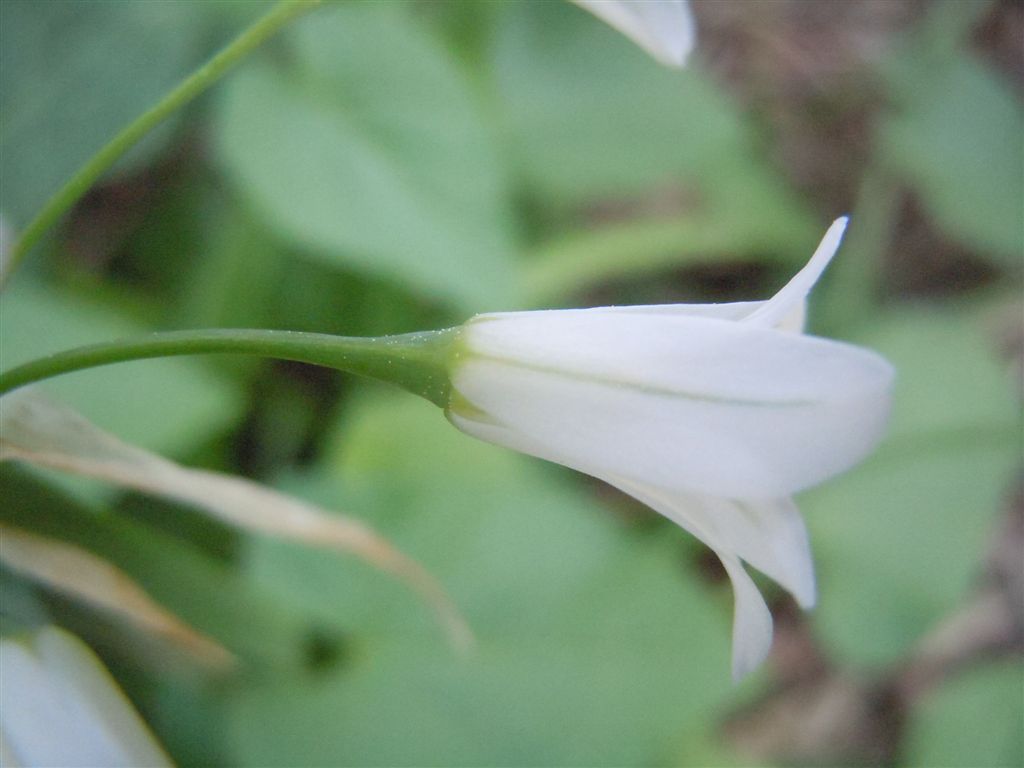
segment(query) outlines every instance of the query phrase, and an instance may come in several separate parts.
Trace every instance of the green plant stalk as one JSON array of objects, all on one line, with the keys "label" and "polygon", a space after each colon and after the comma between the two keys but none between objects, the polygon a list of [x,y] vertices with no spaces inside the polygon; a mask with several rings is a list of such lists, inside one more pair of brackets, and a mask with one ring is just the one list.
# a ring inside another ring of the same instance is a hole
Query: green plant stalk
[{"label": "green plant stalk", "polygon": [[282,27],[298,16],[319,4],[322,0],[283,0],[183,81],[155,105],[124,128],[81,167],[47,202],[25,229],[12,248],[6,269],[0,276],[0,282],[12,273],[30,250],[38,241],[74,203],[78,201],[111,166],[148,133],[175,112],[211,86],[232,67]]},{"label": "green plant stalk", "polygon": [[458,333],[458,328],[375,338],[345,337],[322,334],[269,330],[221,329],[154,333],[141,338],[97,344],[65,351],[34,360],[0,373],[0,396],[20,387],[63,374],[118,362],[159,357],[218,353],[247,354],[320,365],[394,384],[446,408],[450,398],[449,361]]},{"label": "green plant stalk", "polygon": [[900,186],[891,173],[877,163],[872,163],[863,173],[855,204],[851,214],[851,225],[842,256],[830,268],[831,276],[818,291],[817,310],[812,316],[815,321],[813,328],[815,333],[849,339],[863,323],[871,321],[873,310],[878,307],[877,281],[880,259],[891,241],[899,210]]}]

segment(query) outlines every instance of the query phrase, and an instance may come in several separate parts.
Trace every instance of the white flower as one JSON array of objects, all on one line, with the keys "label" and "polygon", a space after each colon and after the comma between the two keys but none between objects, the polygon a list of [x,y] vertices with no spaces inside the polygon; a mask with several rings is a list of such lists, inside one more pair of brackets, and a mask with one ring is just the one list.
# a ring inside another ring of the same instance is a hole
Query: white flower
[{"label": "white flower", "polygon": [[770,301],[723,304],[617,307],[479,315],[464,325],[451,376],[453,391],[448,417],[457,427],[473,436],[576,469],[612,484],[688,530],[717,552],[732,581],[736,596],[733,642],[733,674],[738,679],[758,665],[770,649],[773,625],[766,604],[743,566],[743,560],[780,583],[806,608],[815,602],[813,567],[804,524],[790,495],[846,470],[870,452],[882,436],[888,417],[893,369],[875,353],[841,342],[798,334],[806,296],[838,248],[847,219],[833,223],[808,264]]},{"label": "white flower", "polygon": [[170,766],[171,762],[100,661],[85,644],[70,634],[53,627],[47,627],[22,641],[3,639],[0,647],[0,765],[13,767],[18,766],[108,766],[143,767]]},{"label": "white flower", "polygon": [[576,4],[585,9],[625,35],[664,65],[679,68],[683,67],[696,42],[695,24],[686,0],[571,0]]}]

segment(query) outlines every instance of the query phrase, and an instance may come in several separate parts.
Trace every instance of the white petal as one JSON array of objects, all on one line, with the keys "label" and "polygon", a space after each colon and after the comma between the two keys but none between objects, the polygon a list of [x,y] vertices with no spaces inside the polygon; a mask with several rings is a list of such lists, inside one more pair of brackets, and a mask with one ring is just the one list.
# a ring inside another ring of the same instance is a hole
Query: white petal
[{"label": "white petal", "polygon": [[809,609],[816,603],[816,587],[809,539],[803,519],[791,497],[756,501],[719,499],[704,497],[708,512],[716,522],[724,539],[731,544],[737,555],[787,589],[802,608]]},{"label": "white petal", "polygon": [[[595,313],[600,312],[619,314],[642,314],[658,316],[688,316],[744,322],[769,302],[766,301],[702,304],[639,305],[615,307],[605,307],[570,311]],[[801,301],[778,319],[771,327],[786,331],[799,333],[803,331],[806,306],[806,301]]]},{"label": "white petal", "polygon": [[607,481],[690,532],[716,551],[738,556],[786,588],[803,608],[811,608],[815,602],[816,592],[810,545],[803,519],[792,500],[788,498],[758,501],[735,500],[668,491],[641,485],[615,477],[603,477]]},{"label": "white petal", "polygon": [[[708,545],[722,561],[732,582],[735,595],[732,674],[737,681],[760,665],[769,652],[772,640],[772,618],[761,594],[737,558],[744,558],[791,591],[803,607],[813,605],[815,592],[812,561],[803,521],[791,500],[744,504],[723,500],[679,494],[640,485],[611,474],[596,475],[679,525]],[[581,471],[587,472],[572,462],[550,454],[549,449],[523,434],[503,425],[470,419],[452,410],[448,416],[458,428],[480,439],[524,453],[551,460]]]},{"label": "white petal", "polygon": [[734,611],[732,658],[732,673],[734,681],[738,681],[757,668],[766,658],[770,650],[773,637],[773,624],[771,615],[760,592],[739,561],[736,558],[718,554],[732,582],[735,602]]},{"label": "white petal", "polygon": [[4,640],[0,645],[0,723],[5,749],[22,765],[99,766],[168,766],[172,764],[95,655],[79,639],[59,630],[47,627],[26,643]]},{"label": "white petal", "polygon": [[[570,312],[592,314],[602,313],[615,314],[638,314],[654,316],[690,316],[733,321],[742,321],[766,303],[761,300],[751,302],[738,302],[699,304],[636,305],[604,307],[576,310],[541,310],[536,312]],[[485,317],[495,317],[508,316],[515,313],[485,315]]]},{"label": "white petal", "polygon": [[786,496],[844,470],[864,456],[881,436],[888,413],[891,366],[873,353],[837,342],[786,334],[745,324],[703,318],[568,312],[498,316],[469,323],[465,329],[466,351],[453,372],[453,387],[473,408],[531,438],[551,459],[596,475],[614,473],[644,484],[732,498],[774,498]]},{"label": "white petal", "polygon": [[696,33],[695,24],[686,0],[572,0],[628,37],[662,64],[679,68],[683,67],[695,44]]},{"label": "white petal", "polygon": [[805,326],[807,301],[802,300],[788,310],[788,312],[777,319],[775,323],[771,326],[779,330],[795,333],[803,333]]},{"label": "white petal", "polygon": [[848,223],[848,217],[840,217],[830,226],[818,247],[805,267],[799,272],[771,299],[747,318],[747,322],[769,327],[774,327],[786,324],[788,318],[799,312],[802,321],[804,303],[808,295],[838,250]]}]

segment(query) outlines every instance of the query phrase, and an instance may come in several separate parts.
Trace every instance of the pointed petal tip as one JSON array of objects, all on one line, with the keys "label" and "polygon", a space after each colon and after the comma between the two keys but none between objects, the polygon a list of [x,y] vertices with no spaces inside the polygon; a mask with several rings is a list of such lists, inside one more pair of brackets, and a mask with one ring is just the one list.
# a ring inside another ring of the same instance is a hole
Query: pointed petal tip
[{"label": "pointed petal tip", "polygon": [[721,552],[717,553],[731,580],[734,592],[734,614],[732,660],[732,675],[734,683],[738,683],[762,664],[769,654],[773,638],[773,623],[771,614],[759,590],[739,560],[733,556]]},{"label": "pointed petal tip", "polygon": [[[784,587],[790,593],[801,609],[808,610],[815,606],[817,598],[816,576],[809,538],[804,521],[792,499],[787,498],[775,504],[790,514],[783,518],[789,525],[778,525],[778,533],[774,541],[777,548],[777,559],[784,565],[786,579],[781,580],[771,573],[767,573]],[[756,563],[751,563],[754,567],[758,567]]]},{"label": "pointed petal tip", "polygon": [[767,658],[771,648],[770,643],[764,646],[755,653],[746,653],[747,649],[736,646],[735,639],[732,658],[731,675],[733,684],[738,685],[759,668]]},{"label": "pointed petal tip", "polygon": [[849,220],[849,216],[842,216],[831,224],[808,262],[788,283],[758,309],[746,318],[746,322],[767,326],[777,326],[785,322],[786,318],[800,311],[803,303],[837,252],[841,243]]},{"label": "pointed petal tip", "polygon": [[813,256],[812,261],[825,253],[829,253],[825,260],[825,267],[829,263],[834,256],[844,236],[849,224],[850,219],[849,215],[843,215],[834,220],[827,230]]},{"label": "pointed petal tip", "polygon": [[[784,588],[803,611],[810,611],[817,603],[817,592],[813,570],[808,558],[806,565],[810,567],[804,567],[804,563],[795,561],[786,563],[789,567],[789,573],[783,574],[767,574]],[[779,576],[784,576],[784,580],[780,580]]]},{"label": "pointed petal tip", "polygon": [[792,593],[793,596],[800,608],[805,611],[809,611],[815,607],[817,600],[817,591],[815,582],[814,583],[813,573],[807,587]]},{"label": "pointed petal tip", "polygon": [[696,42],[696,29],[694,19],[687,0],[592,0],[571,0],[578,6],[585,9],[629,38],[662,65],[677,69],[684,68]]},{"label": "pointed petal tip", "polygon": [[844,215],[838,218],[830,225],[804,270],[814,273],[813,281],[807,286],[809,290],[831,262],[837,252],[845,234],[849,221],[849,217]]}]

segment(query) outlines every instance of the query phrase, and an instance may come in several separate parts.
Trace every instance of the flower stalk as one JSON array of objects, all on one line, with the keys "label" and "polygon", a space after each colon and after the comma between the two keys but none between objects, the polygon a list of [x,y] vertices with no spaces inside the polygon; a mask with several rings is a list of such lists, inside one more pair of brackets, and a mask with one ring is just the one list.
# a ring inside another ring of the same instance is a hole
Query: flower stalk
[{"label": "flower stalk", "polygon": [[97,344],[64,351],[28,362],[0,374],[0,395],[29,384],[71,372],[119,362],[160,357],[205,354],[248,354],[325,366],[390,383],[429,400],[442,408],[447,406],[449,398],[448,358],[459,329],[421,332],[392,336],[367,338],[272,330],[232,329],[212,329],[155,333],[141,338]]},{"label": "flower stalk", "polygon": [[0,283],[7,278],[44,234],[95,184],[97,180],[146,135],[175,112],[191,101],[220,79],[225,73],[281,28],[305,12],[320,4],[321,0],[283,0],[183,81],[156,104],[125,127],[94,155],[54,194],[26,227],[12,248],[9,262],[0,277]]}]

